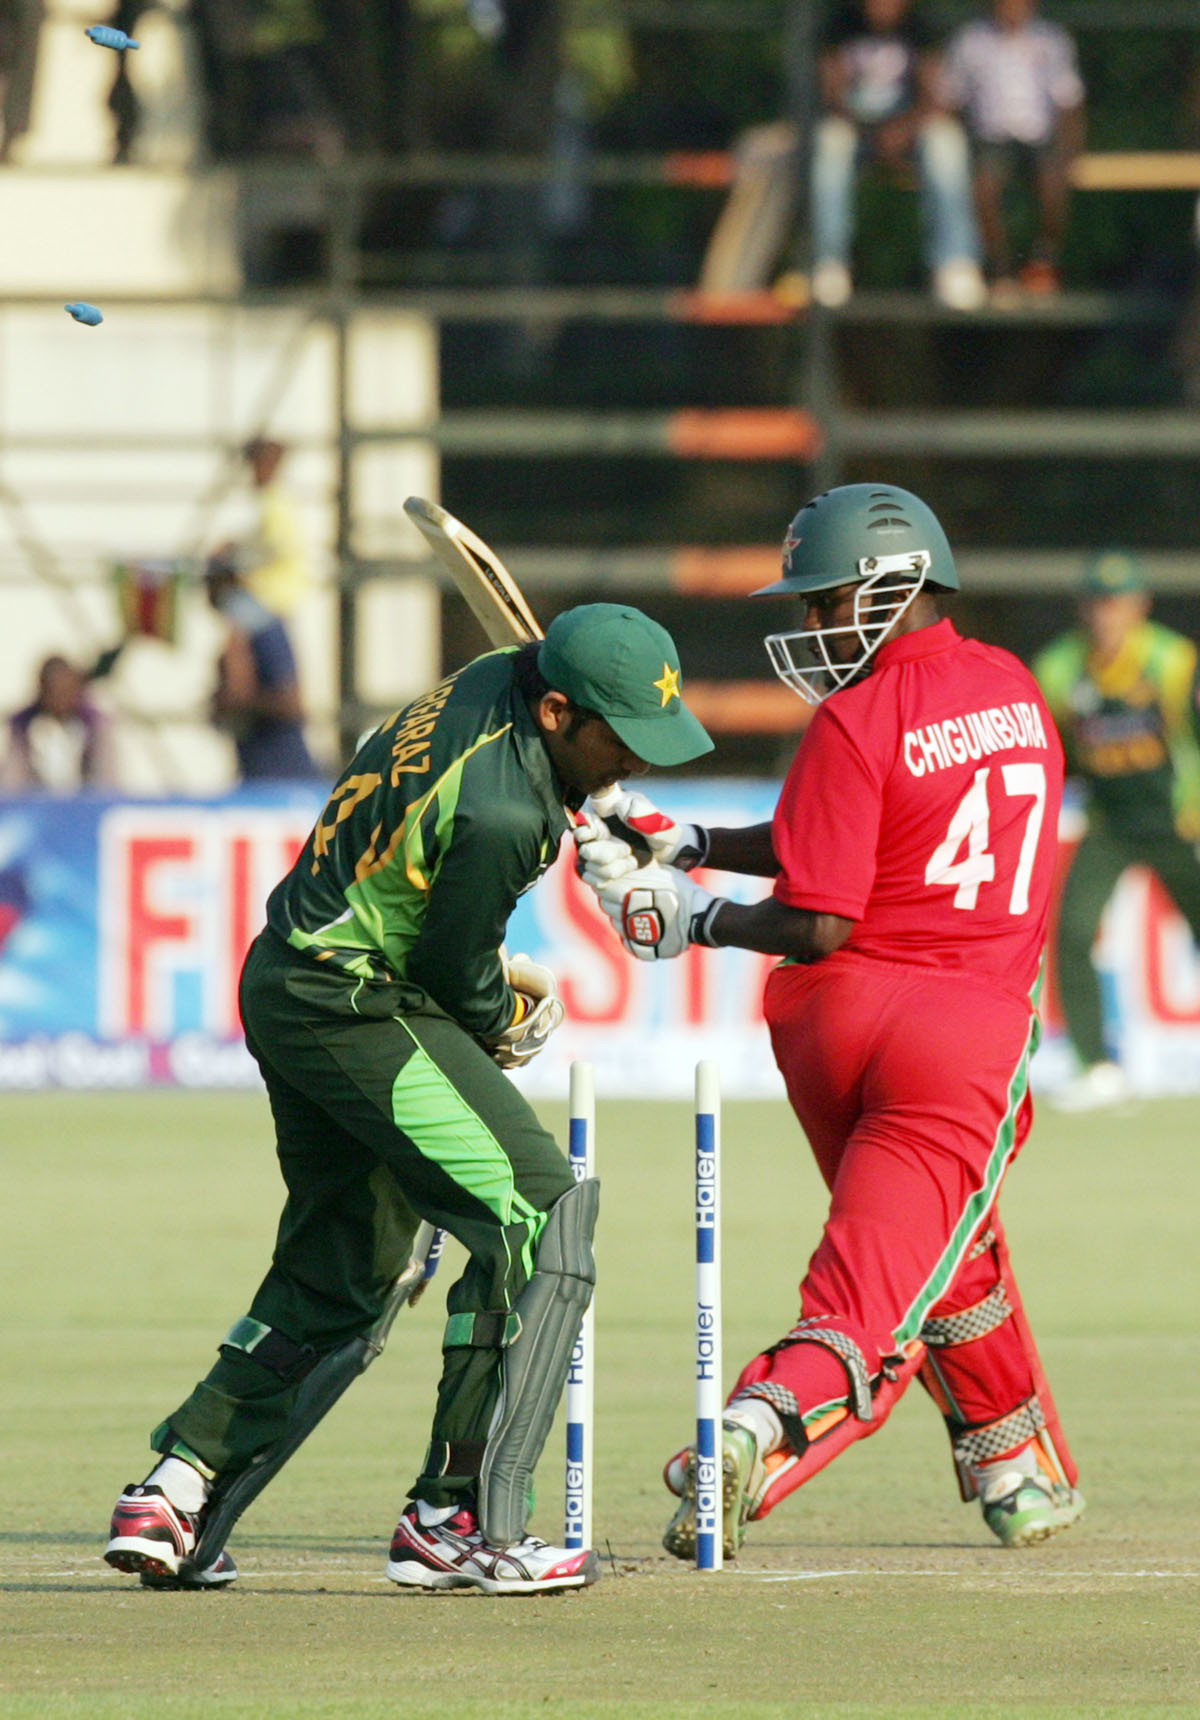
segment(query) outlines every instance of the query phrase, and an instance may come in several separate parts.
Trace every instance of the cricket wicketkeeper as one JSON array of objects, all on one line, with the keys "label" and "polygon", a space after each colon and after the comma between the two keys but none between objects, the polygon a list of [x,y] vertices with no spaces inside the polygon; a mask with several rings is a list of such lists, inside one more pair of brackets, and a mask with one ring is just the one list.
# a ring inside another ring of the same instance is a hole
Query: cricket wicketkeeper
[{"label": "cricket wicketkeeper", "polygon": [[528,1062],[563,1016],[552,974],[524,957],[506,958],[501,941],[516,901],[553,862],[574,810],[621,778],[699,757],[713,744],[682,701],[677,652],[668,634],[636,609],[597,603],[560,614],[543,642],[484,655],[387,720],[367,739],[339,781],[297,862],[268,899],[267,925],[250,948],[240,983],[245,1034],[268,1090],[287,1195],[271,1266],[245,1314],[233,1322],[211,1371],[150,1437],[162,1461],[117,1501],[106,1560],[156,1586],[214,1587],[237,1577],[223,1541],[229,1525],[383,1343],[389,1305],[421,1220],[447,1230],[468,1249],[468,1266],[449,1294],[444,1360],[427,1457],[393,1537],[387,1576],[405,1586],[530,1593],[589,1584],[600,1574],[594,1551],[569,1551],[526,1535],[533,1478],[593,1285],[597,1181],[574,1182],[567,1160],[502,1070]]},{"label": "cricket wicketkeeper", "polygon": [[[1007,1547],[1024,1546],[1067,1528],[1084,1510],[1077,1479],[1012,1274],[996,1204],[1002,1178],[1032,1125],[1027,1069],[1039,1034],[1036,1001],[1047,925],[1063,776],[1060,739],[1033,676],[1009,653],[963,638],[939,612],[938,595],[958,589],[958,574],[940,522],[919,498],[890,484],[850,484],[820,495],[797,514],[785,538],[783,577],[767,594],[800,598],[802,625],[766,640],[779,676],[818,707],[794,759],[771,825],[715,832],[670,823],[639,794],[616,790],[599,802],[613,829],[595,823],[579,847],[585,874],[634,955],[676,956],[690,943],[741,948],[784,957],[768,979],[764,1010],[789,1097],[832,1195],[830,1213],[801,1285],[799,1319],[741,1371],[724,1417],[725,1554],[736,1555],[747,1520],[761,1518],[853,1441],[878,1430],[912,1378],[919,1375],[946,1419],[963,1499],[979,1498],[987,1526]],[[681,1499],[663,1540],[669,1552],[690,1559],[695,1549],[694,1454],[685,1450],[667,1464],[666,1483]],[[773,895],[750,907],[712,896],[691,869],[702,864],[775,878]],[[655,860],[640,868],[625,836]]]}]

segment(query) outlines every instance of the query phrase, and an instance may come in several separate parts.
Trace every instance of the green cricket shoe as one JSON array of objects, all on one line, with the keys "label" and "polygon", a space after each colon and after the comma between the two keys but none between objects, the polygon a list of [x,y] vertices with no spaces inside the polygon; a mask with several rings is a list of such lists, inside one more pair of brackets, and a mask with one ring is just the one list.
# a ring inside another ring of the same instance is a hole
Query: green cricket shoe
[{"label": "green cricket shoe", "polygon": [[[766,1480],[766,1472],[758,1456],[757,1442],[752,1431],[730,1419],[723,1421],[722,1499],[723,1523],[723,1555],[725,1559],[735,1559],[744,1538],[744,1528],[750,1508]],[[695,1449],[690,1446],[671,1459],[664,1470],[664,1480],[671,1491],[680,1494],[680,1502],[663,1536],[663,1547],[680,1560],[693,1561],[696,1552]]]},{"label": "green cricket shoe", "polygon": [[1043,1475],[1030,1475],[1010,1470],[999,1473],[984,1485],[979,1496],[985,1523],[1006,1548],[1022,1548],[1043,1541],[1068,1528],[1083,1515],[1086,1503],[1081,1493],[1064,1482],[1056,1482]]}]

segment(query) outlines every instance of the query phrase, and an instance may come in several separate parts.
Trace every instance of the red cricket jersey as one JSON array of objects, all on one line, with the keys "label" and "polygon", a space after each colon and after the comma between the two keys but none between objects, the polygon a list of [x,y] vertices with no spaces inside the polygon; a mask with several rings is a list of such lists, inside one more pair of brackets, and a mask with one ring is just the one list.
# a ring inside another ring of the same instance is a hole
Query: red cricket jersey
[{"label": "red cricket jersey", "polygon": [[884,643],[869,677],[821,704],[796,754],[775,813],[772,838],[781,867],[774,894],[789,906],[851,918],[857,923],[843,949],[897,961],[968,970],[1028,994],[1036,979],[1046,933],[1063,779],[1063,752],[1053,721],[1030,672],[1007,651],[962,638],[949,620]]}]

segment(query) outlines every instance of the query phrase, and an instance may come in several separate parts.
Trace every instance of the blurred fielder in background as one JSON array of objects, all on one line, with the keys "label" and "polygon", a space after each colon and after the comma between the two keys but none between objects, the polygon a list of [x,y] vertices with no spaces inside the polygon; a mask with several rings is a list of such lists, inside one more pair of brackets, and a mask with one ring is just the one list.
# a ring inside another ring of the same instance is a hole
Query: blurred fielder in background
[{"label": "blurred fielder in background", "polygon": [[[979,1498],[987,1526],[1008,1547],[1026,1546],[1069,1526],[1084,1506],[1011,1270],[996,1204],[1002,1177],[1031,1128],[1028,1068],[1039,1030],[1035,1004],[1048,917],[1063,774],[1062,746],[1031,674],[1007,652],[961,638],[937,602],[960,583],[942,527],[922,500],[891,485],[851,484],[816,497],[793,520],[784,543],[784,578],[767,593],[801,597],[803,626],[766,641],[778,674],[818,708],[794,759],[772,824],[735,831],[672,825],[635,793],[600,797],[617,837],[595,819],[579,843],[583,872],[634,955],[672,957],[692,943],[738,947],[784,957],[767,982],[765,1010],[780,1071],[832,1197],[830,1214],[802,1284],[799,1322],[742,1370],[724,1415],[725,1553],[736,1554],[748,1519],[762,1517],[854,1440],[876,1430],[918,1372],[946,1419],[963,1499]],[[695,1544],[694,1453],[685,1450],[667,1465],[667,1484],[682,1497],[663,1542],[675,1556],[692,1558]],[[685,870],[705,861],[720,869],[775,876],[774,894],[750,907],[712,896]],[[622,836],[629,833],[657,858],[640,868]]]},{"label": "blurred fielder in background", "polygon": [[507,958],[500,942],[517,899],[553,863],[574,808],[621,777],[700,756],[713,744],[681,700],[678,660],[671,637],[637,610],[603,603],[566,611],[538,644],[486,654],[384,722],[365,742],[339,781],[296,864],[268,899],[266,927],[249,950],[240,990],[247,1042],[267,1085],[288,1194],[271,1267],[249,1308],[223,1339],[215,1367],[151,1435],[162,1461],[116,1504],[106,1559],[160,1586],[212,1587],[235,1579],[235,1564],[204,1526],[239,1486],[248,1498],[361,1368],[362,1343],[380,1321],[421,1219],[451,1232],[469,1252],[465,1273],[449,1294],[443,1370],[426,1461],[395,1532],[387,1574],[397,1584],[433,1589],[472,1586],[491,1592],[537,1592],[592,1583],[600,1572],[594,1551],[567,1551],[526,1535],[534,1469],[547,1435],[594,1279],[591,1243],[599,1196],[594,1178],[576,1183],[564,1155],[502,1071],[528,1062],[563,1016],[552,973],[522,956]]},{"label": "blurred fielder in background", "polygon": [[1107,1044],[1099,979],[1091,959],[1103,912],[1124,870],[1137,864],[1155,871],[1197,940],[1200,936],[1200,747],[1197,740],[1197,649],[1189,639],[1149,620],[1150,596],[1142,563],[1125,552],[1107,550],[1085,564],[1079,608],[1080,626],[1056,638],[1035,660],[1032,666],[1064,740],[1067,768],[1086,788],[1088,825],[1068,873],[1059,912],[1056,945],[1056,972],[1067,1028],[1080,1065],[1079,1074],[1052,1095],[1056,1108],[1077,1111],[1118,1103],[1131,1095],[1130,1081]]}]

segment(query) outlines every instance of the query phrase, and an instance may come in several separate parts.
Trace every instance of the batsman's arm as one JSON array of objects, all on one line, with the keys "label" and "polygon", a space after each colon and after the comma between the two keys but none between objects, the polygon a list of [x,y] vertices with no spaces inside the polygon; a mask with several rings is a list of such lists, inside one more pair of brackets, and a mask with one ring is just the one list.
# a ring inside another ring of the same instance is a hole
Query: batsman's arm
[{"label": "batsman's arm", "polygon": [[705,863],[707,867],[744,875],[774,877],[780,872],[780,865],[772,844],[772,825],[769,821],[754,826],[726,828],[710,828],[708,832],[709,842]]},{"label": "batsman's arm", "polygon": [[793,907],[772,896],[749,906],[710,893],[693,873],[655,864],[607,875],[593,875],[586,866],[582,874],[627,950],[641,961],[677,958],[690,944],[711,947],[733,946],[809,965],[830,955],[846,941],[855,923],[851,918]]},{"label": "batsman's arm", "polygon": [[854,927],[854,920],[830,913],[822,913],[791,907],[774,897],[749,905],[722,899],[703,918],[703,942],[714,947],[734,947],[782,957],[799,963],[810,964],[825,959],[844,944]]},{"label": "batsman's arm", "polygon": [[706,866],[749,875],[774,876],[780,869],[772,846],[770,822],[750,827],[714,830],[695,824],[674,822],[640,791],[617,786],[591,797],[591,806],[615,837],[629,845],[640,862],[651,860],[687,871]]}]

